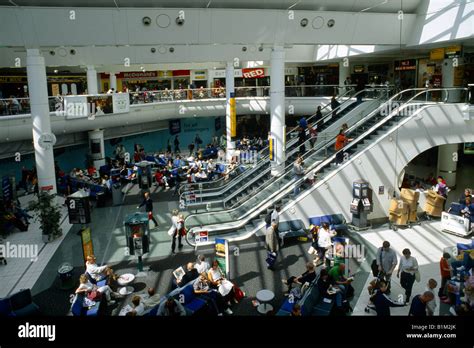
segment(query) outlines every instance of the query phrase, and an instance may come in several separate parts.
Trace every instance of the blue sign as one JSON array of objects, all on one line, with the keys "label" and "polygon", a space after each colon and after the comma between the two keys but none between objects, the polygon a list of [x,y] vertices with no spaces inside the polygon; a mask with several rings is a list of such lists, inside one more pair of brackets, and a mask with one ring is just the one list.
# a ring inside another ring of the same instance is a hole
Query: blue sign
[{"label": "blue sign", "polygon": [[169,131],[171,135],[175,135],[180,133],[181,131],[181,120],[179,119],[175,119],[177,120],[170,120],[169,123]]},{"label": "blue sign", "polygon": [[215,120],[215,131],[217,131],[221,129],[221,118],[219,117],[218,116]]}]

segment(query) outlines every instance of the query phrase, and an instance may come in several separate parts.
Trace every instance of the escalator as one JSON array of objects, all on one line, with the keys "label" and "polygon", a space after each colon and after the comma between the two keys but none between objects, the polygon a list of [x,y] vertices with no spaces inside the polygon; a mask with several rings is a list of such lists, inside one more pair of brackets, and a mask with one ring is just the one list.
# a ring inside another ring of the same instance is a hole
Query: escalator
[{"label": "escalator", "polygon": [[[202,211],[218,211],[224,209],[231,209],[251,195],[255,194],[265,187],[271,184],[276,178],[271,175],[271,163],[267,156],[265,157],[252,168],[228,181],[226,185],[216,189],[204,189],[200,188],[198,192],[192,192],[193,202],[188,197],[192,194],[185,192],[181,197],[181,202],[187,202],[186,207],[190,208],[205,207]],[[341,124],[346,123],[351,125],[358,121],[359,115],[365,115],[379,106],[381,102],[387,100],[390,90],[385,88],[378,90],[370,90],[376,99],[369,100],[362,105],[352,99],[348,99],[341,104],[339,108],[334,111],[338,113],[335,116],[331,111],[322,118],[318,120],[314,120],[314,116],[309,118],[309,124],[318,129],[318,138],[313,148],[308,151],[302,149],[311,147],[309,138],[303,146],[300,146],[297,139],[293,138],[287,143],[287,154],[285,164],[287,166],[293,164],[299,152],[307,152],[307,154],[318,151],[328,139],[332,139],[336,136]],[[295,131],[287,133],[291,135]],[[197,208],[195,212],[200,212]]]},{"label": "escalator", "polygon": [[[185,220],[185,224],[189,232],[186,238],[190,245],[195,245],[193,237],[195,232],[202,230],[208,231],[211,244],[216,237],[234,240],[243,240],[252,236],[258,231],[265,227],[263,219],[269,210],[276,205],[281,205],[284,209],[289,203],[297,202],[301,194],[314,187],[323,184],[329,176],[335,175],[340,166],[346,165],[343,163],[336,163],[337,154],[334,148],[335,139],[327,140],[317,151],[308,151],[303,156],[306,170],[303,178],[296,180],[291,170],[292,164],[287,166],[283,175],[253,195],[248,195],[245,200],[235,208],[224,211],[189,215]],[[348,155],[344,156],[345,162],[349,162],[353,160],[354,155],[362,153],[367,147],[386,134],[389,130],[393,130],[405,119],[409,119],[417,108],[410,108],[411,105],[423,105],[423,96],[428,90],[411,89],[403,91],[394,96],[368,115],[349,128],[346,134],[353,140],[339,151]],[[309,183],[308,179],[315,180]]]}]

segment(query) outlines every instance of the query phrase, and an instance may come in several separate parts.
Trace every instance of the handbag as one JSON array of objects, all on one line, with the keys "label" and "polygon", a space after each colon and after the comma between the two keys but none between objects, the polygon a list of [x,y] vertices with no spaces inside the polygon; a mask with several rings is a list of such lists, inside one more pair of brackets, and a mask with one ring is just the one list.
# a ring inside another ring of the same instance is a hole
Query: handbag
[{"label": "handbag", "polygon": [[184,226],[180,231],[180,235],[182,236],[186,236],[187,232],[187,230]]},{"label": "handbag", "polygon": [[234,285],[234,289],[235,299],[240,302],[244,297],[245,295],[244,293],[238,286]]},{"label": "handbag", "polygon": [[99,291],[95,290],[94,290],[90,292],[89,292],[87,296],[87,297],[89,300],[97,302],[100,301],[101,297],[101,293]]},{"label": "handbag", "polygon": [[416,282],[420,282],[421,280],[421,275],[418,269],[417,271],[416,269],[415,274],[415,278]]},{"label": "handbag", "polygon": [[171,237],[173,237],[173,234],[174,236],[176,230],[175,226],[171,226],[167,233],[169,233],[167,234]]},{"label": "handbag", "polygon": [[224,296],[228,295],[233,288],[233,284],[229,281],[225,279],[226,280],[221,281],[221,282],[218,288],[219,293],[223,296]]},{"label": "handbag", "polygon": [[308,250],[308,252],[310,255],[314,255],[318,252],[317,251],[313,246],[310,246]]}]

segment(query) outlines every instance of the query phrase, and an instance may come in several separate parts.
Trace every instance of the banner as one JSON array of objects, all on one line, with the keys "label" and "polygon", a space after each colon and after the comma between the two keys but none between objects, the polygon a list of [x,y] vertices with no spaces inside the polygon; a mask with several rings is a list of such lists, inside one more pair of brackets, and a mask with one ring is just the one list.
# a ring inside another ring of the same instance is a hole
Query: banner
[{"label": "banner", "polygon": [[119,113],[125,113],[129,112],[130,100],[129,94],[127,93],[114,93],[113,95],[112,93],[113,107],[113,112],[114,114]]},{"label": "banner", "polygon": [[232,138],[237,136],[236,131],[237,122],[236,117],[236,112],[235,97],[235,93],[230,93],[230,101],[229,99],[230,107],[230,120],[231,138]]},{"label": "banner", "polygon": [[275,139],[272,137],[270,137],[269,142],[269,158],[271,161],[275,161],[276,160],[275,151]]},{"label": "banner", "polygon": [[169,129],[170,135],[175,135],[180,133],[181,131],[181,120],[177,119],[173,120],[170,120],[169,123]]},{"label": "banner", "polygon": [[215,246],[216,260],[218,263],[220,268],[225,274],[228,279],[229,276],[230,267],[229,264],[229,254],[228,241],[224,239],[217,239],[216,237],[215,242]]},{"label": "banner", "polygon": [[261,78],[265,77],[265,73],[263,68],[244,68],[246,69],[242,69],[242,74],[243,78],[251,79],[254,78]]},{"label": "banner", "polygon": [[94,254],[93,250],[93,246],[91,234],[91,229],[88,227],[81,230],[81,242],[83,251],[84,261],[85,262],[87,261],[87,257]]},{"label": "banner", "polygon": [[219,117],[218,116],[215,120],[215,131],[219,131],[221,128],[221,118]]},{"label": "banner", "polygon": [[445,52],[444,48],[435,48],[430,51],[430,60],[443,60],[444,58]]},{"label": "banner", "polygon": [[209,238],[208,231],[200,231],[195,234],[195,241],[196,245],[197,245],[208,242]]}]

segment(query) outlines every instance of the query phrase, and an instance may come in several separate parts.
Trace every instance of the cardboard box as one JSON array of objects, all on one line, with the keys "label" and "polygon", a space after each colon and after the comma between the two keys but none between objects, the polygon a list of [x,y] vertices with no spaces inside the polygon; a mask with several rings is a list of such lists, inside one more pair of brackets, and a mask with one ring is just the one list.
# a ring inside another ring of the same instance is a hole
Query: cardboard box
[{"label": "cardboard box", "polygon": [[438,195],[437,193],[432,190],[428,190],[427,193],[426,198],[426,202],[433,206],[440,207],[442,207],[446,199],[442,196]]},{"label": "cardboard box", "polygon": [[393,199],[390,202],[389,212],[391,213],[402,214],[408,214],[408,211],[409,205],[405,202],[401,200]]},{"label": "cardboard box", "polygon": [[403,188],[401,190],[401,199],[406,202],[410,204],[415,203],[419,201],[420,193],[420,192],[414,190]]},{"label": "cardboard box", "polygon": [[411,222],[416,222],[417,220],[417,213],[416,209],[414,210],[410,210],[408,217],[408,221]]},{"label": "cardboard box", "polygon": [[443,211],[442,206],[439,206],[431,204],[427,201],[424,207],[424,210],[428,215],[436,217],[441,217],[442,211]]},{"label": "cardboard box", "polygon": [[407,213],[403,214],[391,213],[389,215],[389,220],[392,224],[399,225],[407,225],[409,216],[408,215]]}]

